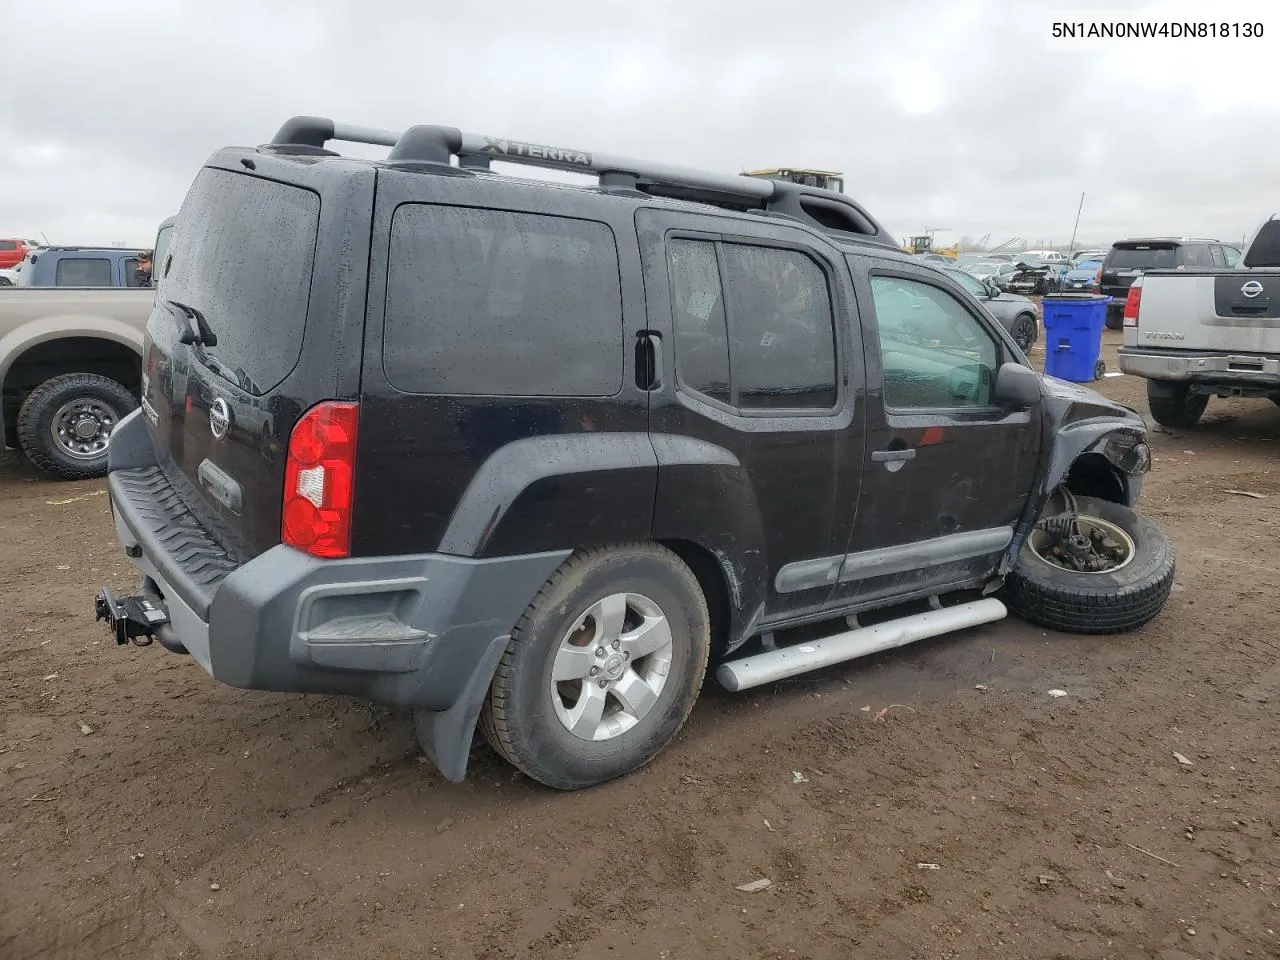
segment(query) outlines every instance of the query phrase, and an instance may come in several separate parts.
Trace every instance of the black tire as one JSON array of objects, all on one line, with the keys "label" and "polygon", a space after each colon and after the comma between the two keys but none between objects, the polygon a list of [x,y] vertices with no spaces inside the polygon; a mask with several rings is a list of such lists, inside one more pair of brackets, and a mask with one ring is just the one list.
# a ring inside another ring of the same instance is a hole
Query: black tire
[{"label": "black tire", "polygon": [[[655,544],[636,544],[576,553],[550,578],[520,619],[494,678],[480,718],[480,729],[493,748],[519,770],[546,786],[563,790],[582,789],[633,772],[653,759],[679,731],[691,711],[705,676],[710,647],[709,616],[705,600],[695,576],[673,552]],[[572,733],[557,716],[552,685],[552,667],[565,635],[595,602],[617,593],[635,593],[651,599],[668,619],[672,641],[670,666],[666,682],[650,710],[629,729],[606,740],[585,740]]]},{"label": "black tire", "polygon": [[1063,632],[1082,634],[1112,634],[1135,629],[1156,617],[1165,605],[1175,579],[1174,548],[1157,525],[1126,506],[1090,497],[1077,497],[1078,515],[1098,517],[1120,528],[1132,539],[1135,548],[1131,562],[1114,571],[1087,573],[1071,571],[1041,559],[1027,543],[1004,586],[1004,600],[1012,611],[1029,622]]},{"label": "black tire", "polygon": [[1038,339],[1039,327],[1036,315],[1031,313],[1021,313],[1016,316],[1011,326],[1011,335],[1024,353],[1028,353]]},{"label": "black tire", "polygon": [[[90,374],[67,374],[47,380],[30,392],[20,408],[17,422],[19,441],[26,456],[43,471],[67,480],[89,479],[104,476],[107,470],[107,444],[110,430],[138,405],[132,394],[118,382],[102,376]],[[87,409],[94,410],[99,429],[92,441],[81,444],[82,456],[72,454],[73,443],[56,441],[52,430],[55,418],[68,404],[84,403]]]},{"label": "black tire", "polygon": [[1204,414],[1209,398],[1206,394],[1191,394],[1187,385],[1183,384],[1156,380],[1147,380],[1147,388],[1149,409],[1154,420],[1165,427],[1188,429],[1195,426]]}]

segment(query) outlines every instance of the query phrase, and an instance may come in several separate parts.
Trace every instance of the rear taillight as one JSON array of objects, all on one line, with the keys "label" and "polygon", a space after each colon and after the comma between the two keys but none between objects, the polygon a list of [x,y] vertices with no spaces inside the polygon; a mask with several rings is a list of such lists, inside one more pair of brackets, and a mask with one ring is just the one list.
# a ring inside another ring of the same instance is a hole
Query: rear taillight
[{"label": "rear taillight", "polygon": [[1141,302],[1142,286],[1142,277],[1135,279],[1128,291],[1125,303],[1123,317],[1123,323],[1125,327],[1137,327]]},{"label": "rear taillight", "polygon": [[1095,284],[1100,286],[1102,281],[1102,269],[1103,268],[1099,267],[1095,275]]},{"label": "rear taillight", "polygon": [[288,446],[282,516],[281,542],[318,558],[339,558],[349,556],[355,457],[359,408],[358,403],[331,401],[312,407],[294,426]]}]

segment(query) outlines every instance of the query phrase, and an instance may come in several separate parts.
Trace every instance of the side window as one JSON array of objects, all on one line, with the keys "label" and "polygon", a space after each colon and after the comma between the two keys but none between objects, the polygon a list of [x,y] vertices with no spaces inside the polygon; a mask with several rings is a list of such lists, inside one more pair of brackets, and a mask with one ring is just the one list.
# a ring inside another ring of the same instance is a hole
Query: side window
[{"label": "side window", "polygon": [[1215,265],[1208,244],[1187,244],[1182,247],[1183,261],[1188,268],[1210,268]]},{"label": "side window", "polygon": [[625,362],[618,255],[612,232],[604,223],[543,215],[407,203],[396,211],[391,230],[382,363],[389,382],[400,389],[419,393],[524,396],[611,396],[620,390]]},{"label": "side window", "polygon": [[919,281],[887,276],[874,276],[871,283],[881,349],[886,405],[895,409],[985,407],[990,405],[999,356],[996,344],[974,316],[952,295],[937,287]]},{"label": "side window", "polygon": [[976,297],[983,298],[988,296],[988,290],[982,283],[975,278],[961,271],[952,271],[949,276],[970,293]]},{"label": "side window", "polygon": [[682,386],[727,404],[731,402],[729,375],[729,350],[725,309],[715,244],[710,241],[675,239],[668,244],[676,350],[675,354],[677,377]]},{"label": "side window", "polygon": [[138,285],[135,276],[138,264],[137,258],[126,258],[121,262],[121,267],[125,285],[129,287],[134,287]]},{"label": "side window", "polygon": [[1226,266],[1226,262],[1222,246],[1215,244],[1210,246],[1210,251],[1213,261],[1214,268],[1222,268]]},{"label": "side window", "polygon": [[1239,250],[1229,245],[1223,245],[1221,249],[1224,256],[1226,267],[1234,269],[1241,267],[1241,254]]},{"label": "side window", "polygon": [[107,259],[78,257],[60,258],[55,267],[55,285],[60,286],[87,287],[112,286],[111,268],[111,261]]},{"label": "side window", "polygon": [[830,409],[837,399],[834,319],[825,272],[812,258],[798,251],[726,242],[722,247],[725,287],[729,292],[732,386],[737,406],[746,409]]}]

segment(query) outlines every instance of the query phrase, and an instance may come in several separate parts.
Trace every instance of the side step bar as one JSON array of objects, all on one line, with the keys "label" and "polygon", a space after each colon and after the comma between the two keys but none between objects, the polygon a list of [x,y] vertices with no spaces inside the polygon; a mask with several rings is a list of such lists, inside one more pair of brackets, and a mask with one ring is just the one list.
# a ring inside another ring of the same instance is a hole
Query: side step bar
[{"label": "side step bar", "polygon": [[838,633],[818,640],[766,651],[759,654],[721,664],[716,671],[717,680],[729,691],[736,692],[947,633],[999,620],[1007,616],[1007,610],[1001,600],[986,598],[950,607],[940,608],[875,625]]}]

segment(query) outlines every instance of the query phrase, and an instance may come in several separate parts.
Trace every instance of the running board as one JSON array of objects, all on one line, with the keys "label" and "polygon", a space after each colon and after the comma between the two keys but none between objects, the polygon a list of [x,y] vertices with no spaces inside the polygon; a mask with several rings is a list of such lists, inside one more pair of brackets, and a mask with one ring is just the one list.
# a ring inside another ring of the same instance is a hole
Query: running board
[{"label": "running board", "polygon": [[992,597],[916,614],[867,627],[842,632],[814,641],[776,649],[721,664],[716,671],[717,680],[729,691],[736,692],[915,642],[920,640],[1003,619],[1008,613],[1002,601]]}]

